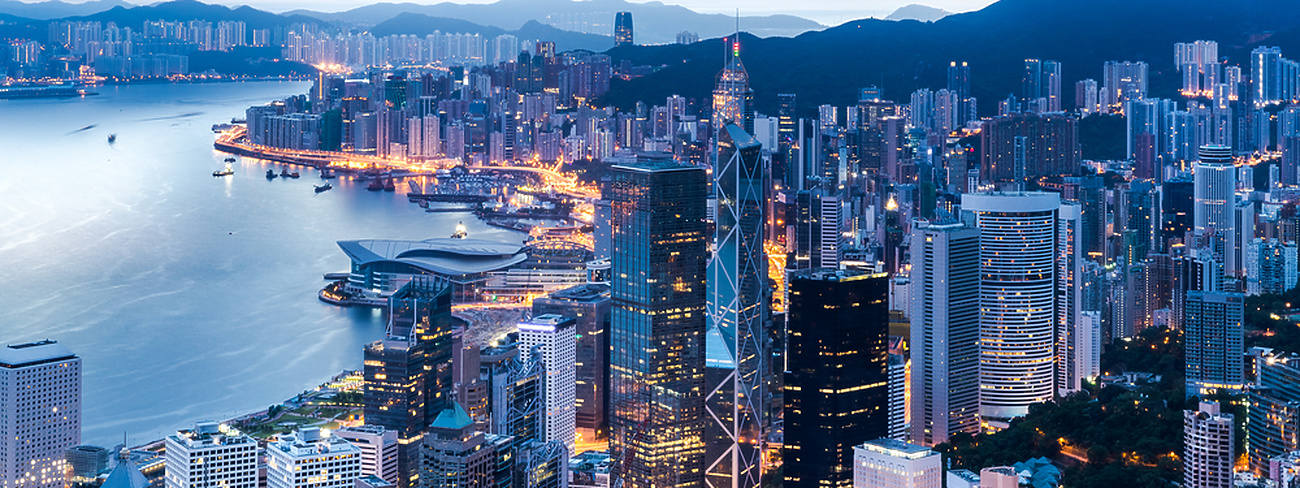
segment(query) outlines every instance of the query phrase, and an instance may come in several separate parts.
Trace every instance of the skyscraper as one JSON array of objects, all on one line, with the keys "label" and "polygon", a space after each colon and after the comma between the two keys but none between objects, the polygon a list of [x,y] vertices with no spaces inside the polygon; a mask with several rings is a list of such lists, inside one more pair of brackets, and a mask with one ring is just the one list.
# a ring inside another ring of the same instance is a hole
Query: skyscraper
[{"label": "skyscraper", "polygon": [[785,403],[784,485],[789,488],[818,487],[850,487],[853,482],[853,448],[861,443],[886,436],[888,432],[887,358],[888,354],[888,275],[821,269],[794,276],[790,286]]},{"label": "skyscraper", "polygon": [[0,348],[0,471],[0,488],[61,488],[65,485],[66,450],[81,443],[81,359],[56,341],[44,341],[10,345]]},{"label": "skyscraper", "polygon": [[397,467],[398,461],[398,446],[396,433],[377,425],[362,425],[345,427],[334,432],[335,436],[346,440],[361,449],[361,477],[372,475],[391,483],[399,479]]},{"label": "skyscraper", "polygon": [[731,43],[727,52],[727,61],[722,71],[718,74],[714,91],[712,105],[713,112],[712,125],[717,128],[715,131],[720,133],[722,127],[729,123],[740,125],[746,134],[753,134],[754,128],[753,90],[749,86],[749,76],[740,59],[740,51],[739,34],[727,39]]},{"label": "skyscraper", "polygon": [[1274,354],[1270,351],[1263,354],[1252,354],[1255,360],[1256,383],[1249,389],[1246,428],[1246,451],[1249,456],[1250,468],[1257,473],[1268,473],[1269,458],[1300,450],[1300,438],[1296,430],[1300,425],[1300,362],[1294,355]]},{"label": "skyscraper", "polygon": [[912,356],[911,409],[912,413],[912,441],[929,447],[945,442],[950,435],[960,432],[976,432],[979,428],[980,246],[980,231],[955,222],[916,226],[913,230],[911,246],[912,263],[910,281],[913,291],[909,310]]},{"label": "skyscraper", "polygon": [[1231,488],[1233,484],[1233,465],[1235,441],[1233,414],[1221,413],[1218,402],[1201,402],[1197,411],[1184,410],[1184,421],[1183,486],[1189,488]]},{"label": "skyscraper", "polygon": [[1038,192],[963,194],[962,205],[964,219],[980,228],[981,263],[980,304],[980,415],[986,419],[1008,419],[1025,415],[1030,405],[1050,400],[1054,394],[1055,337],[1057,324],[1056,299],[1057,218],[1060,207],[1059,194]]},{"label": "skyscraper", "polygon": [[730,373],[720,379],[720,384],[707,384],[706,408],[710,419],[706,473],[713,487],[750,488],[761,484],[761,446],[766,435],[763,431],[766,393],[763,387],[768,370],[765,325],[768,321],[767,261],[764,250],[765,175],[760,143],[734,123],[729,123],[719,132],[713,190],[718,203],[714,240],[715,254],[708,264],[707,295],[708,337],[707,351],[711,363],[730,365]]},{"label": "skyscraper", "polygon": [[629,46],[634,44],[634,37],[632,13],[625,11],[616,13],[614,32],[615,47]]},{"label": "skyscraper", "polygon": [[533,312],[535,316],[546,314],[557,314],[575,318],[577,323],[575,387],[576,415],[575,425],[578,437],[584,441],[607,439],[609,433],[608,414],[609,343],[610,293],[609,286],[604,284],[587,284],[555,292],[546,297],[533,299]]},{"label": "skyscraper", "polygon": [[947,90],[955,94],[957,105],[955,112],[956,118],[955,125],[959,127],[964,125],[970,117],[969,102],[971,98],[970,93],[970,68],[967,62],[960,62],[952,61],[948,69],[948,75]]},{"label": "skyscraper", "polygon": [[702,487],[704,475],[704,396],[707,235],[705,230],[707,177],[702,168],[681,165],[665,157],[644,156],[635,164],[613,166],[602,197],[610,201],[612,218],[611,347],[611,449],[625,487],[675,486]]},{"label": "skyscraper", "polygon": [[575,440],[575,380],[576,358],[576,320],[548,313],[519,323],[519,355],[521,362],[529,362],[535,353],[540,355],[546,374],[544,393],[544,441],[560,441],[572,453]]},{"label": "skyscraper", "polygon": [[239,432],[219,425],[215,422],[197,422],[192,430],[183,430],[165,438],[165,488],[190,488],[199,487],[256,488],[258,484],[258,441]]},{"label": "skyscraper", "polygon": [[1236,170],[1233,164],[1230,147],[1217,145],[1207,145],[1200,148],[1200,161],[1194,165],[1194,204],[1193,215],[1194,223],[1193,230],[1200,235],[1210,228],[1223,233],[1225,237],[1233,235],[1235,220],[1233,213],[1235,205]]},{"label": "skyscraper", "polygon": [[1186,365],[1185,372],[1187,389],[1204,391],[1222,389],[1240,389],[1244,380],[1244,296],[1239,293],[1205,292],[1192,290],[1187,292],[1184,321]]},{"label": "skyscraper", "polygon": [[1024,76],[1022,80],[1022,106],[1026,106],[1025,111],[1042,112],[1054,112],[1061,111],[1061,62],[1052,60],[1026,59]]},{"label": "skyscraper", "polygon": [[418,485],[419,465],[419,450],[424,428],[427,424],[425,413],[425,355],[423,347],[410,338],[389,336],[385,339],[368,344],[364,350],[363,372],[365,381],[364,404],[363,411],[367,424],[380,426],[395,432],[398,438],[398,481],[394,484],[400,488],[412,488]]}]

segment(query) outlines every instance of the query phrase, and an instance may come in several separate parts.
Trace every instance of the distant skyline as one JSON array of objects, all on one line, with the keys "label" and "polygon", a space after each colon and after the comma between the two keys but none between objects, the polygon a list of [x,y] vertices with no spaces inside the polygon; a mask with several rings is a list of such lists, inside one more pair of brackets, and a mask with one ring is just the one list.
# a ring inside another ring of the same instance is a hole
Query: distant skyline
[{"label": "distant skyline", "polygon": [[[662,3],[682,6],[701,13],[732,13],[739,7],[741,15],[762,15],[785,14],[807,18],[829,26],[867,17],[883,17],[900,7],[911,4],[921,4],[957,13],[979,10],[996,0],[816,0],[793,5],[786,0],[751,0],[741,3],[731,0],[653,0]],[[305,9],[329,12],[345,11],[356,7],[382,2],[403,3],[409,0],[199,0],[208,3],[215,3],[230,6],[247,5],[259,9],[277,12],[299,9]],[[456,0],[448,3],[469,4],[481,4],[492,3],[497,0]],[[416,0],[408,2],[426,5],[445,3],[440,0]],[[130,3],[144,5],[158,2],[142,0],[123,0]],[[70,3],[82,3],[88,0],[61,0]],[[43,0],[18,0],[27,3],[36,3]],[[652,3],[644,0],[628,0],[637,3]]]}]

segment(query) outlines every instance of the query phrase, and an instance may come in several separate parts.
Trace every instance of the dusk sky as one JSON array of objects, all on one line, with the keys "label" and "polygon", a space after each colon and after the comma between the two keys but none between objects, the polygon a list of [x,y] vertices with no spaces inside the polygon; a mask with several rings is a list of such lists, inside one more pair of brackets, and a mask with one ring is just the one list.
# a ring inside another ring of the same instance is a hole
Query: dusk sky
[{"label": "dusk sky", "polygon": [[[903,5],[917,3],[956,12],[977,10],[994,2],[990,0],[818,0],[799,2],[790,2],[786,0],[749,0],[742,2],[731,0],[667,0],[662,3],[677,4],[705,13],[731,13],[740,7],[742,15],[788,14],[804,17],[829,25],[867,17],[883,17]],[[231,5],[247,5],[266,10],[281,11],[301,8],[326,11],[340,11],[382,1],[398,2],[402,0],[208,0],[212,3]],[[453,3],[491,3],[496,0],[457,0]],[[436,4],[442,1],[415,0],[411,3]],[[132,3],[145,4],[154,2],[143,0],[126,0]],[[85,0],[73,0],[69,3],[79,3]],[[630,0],[639,3],[646,3],[638,0]],[[38,0],[22,0],[29,2]]]}]

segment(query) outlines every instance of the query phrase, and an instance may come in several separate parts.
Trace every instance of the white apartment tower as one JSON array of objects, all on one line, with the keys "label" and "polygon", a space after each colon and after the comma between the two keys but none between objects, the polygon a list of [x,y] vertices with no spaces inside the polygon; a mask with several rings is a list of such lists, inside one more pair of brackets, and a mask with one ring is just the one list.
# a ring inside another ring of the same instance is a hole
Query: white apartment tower
[{"label": "white apartment tower", "polygon": [[377,425],[362,425],[353,427],[346,427],[334,432],[334,436],[344,439],[361,449],[361,477],[373,475],[395,485],[400,479],[398,468],[398,446],[397,431],[387,430]]},{"label": "white apartment tower", "polygon": [[921,446],[890,439],[877,439],[854,447],[853,488],[943,488],[944,474],[940,454]]},{"label": "white apartment tower", "polygon": [[960,223],[929,224],[918,220],[912,233],[911,302],[908,315],[911,321],[909,345],[912,349],[911,412],[911,440],[921,445],[932,446],[945,442],[950,435],[960,432],[974,433],[979,430],[980,290],[980,230]]},{"label": "white apartment tower", "polygon": [[1233,488],[1234,426],[1234,418],[1232,414],[1221,413],[1218,402],[1201,402],[1197,411],[1184,410],[1184,455],[1183,460],[1184,482],[1182,486],[1186,488]]},{"label": "white apartment tower", "polygon": [[267,443],[267,482],[269,488],[352,488],[357,478],[361,477],[362,450],[339,436],[332,436],[316,427],[300,429],[297,433],[280,435],[274,442]]},{"label": "white apartment tower", "polygon": [[65,450],[81,443],[81,359],[55,341],[46,340],[0,347],[0,488],[62,488],[65,483]]},{"label": "white apartment tower", "polygon": [[192,430],[183,430],[165,438],[165,478],[166,488],[258,488],[257,441],[236,430],[210,422],[197,422]]},{"label": "white apartment tower", "polygon": [[1051,400],[1054,394],[1057,345],[1054,339],[1058,328],[1057,303],[1058,214],[1061,207],[1058,194],[1044,192],[968,193],[962,199],[963,218],[980,229],[981,280],[980,287],[980,414],[983,419],[1004,420],[1025,415],[1031,405]]},{"label": "white apartment tower", "polygon": [[540,354],[546,375],[544,384],[545,418],[543,430],[546,441],[559,441],[565,444],[571,454],[574,448],[576,425],[575,391],[576,387],[576,319],[554,314],[544,314],[519,323],[519,348],[520,360],[527,365],[533,354]]}]

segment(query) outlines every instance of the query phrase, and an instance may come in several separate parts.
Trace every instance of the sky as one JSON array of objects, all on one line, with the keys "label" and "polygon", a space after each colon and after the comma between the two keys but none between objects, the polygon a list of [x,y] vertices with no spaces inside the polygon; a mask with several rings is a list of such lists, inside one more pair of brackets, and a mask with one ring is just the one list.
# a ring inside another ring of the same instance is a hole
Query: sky
[{"label": "sky", "polygon": [[[664,3],[680,5],[702,13],[732,13],[739,7],[742,15],[790,14],[811,19],[826,25],[837,25],[844,22],[869,17],[884,17],[897,8],[908,4],[917,3],[955,12],[963,12],[977,10],[991,4],[993,0],[764,0],[656,0]],[[244,5],[275,12],[297,9],[308,9],[322,11],[341,11],[381,1],[432,4],[450,1],[457,3],[491,3],[496,0],[200,0],[206,3],[215,3],[233,6]],[[136,4],[150,4],[160,0],[124,0]],[[87,0],[62,0],[69,3],[80,3]],[[645,3],[649,0],[628,0],[637,3]],[[29,3],[43,0],[21,0]]]}]

